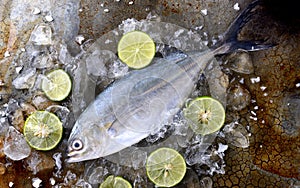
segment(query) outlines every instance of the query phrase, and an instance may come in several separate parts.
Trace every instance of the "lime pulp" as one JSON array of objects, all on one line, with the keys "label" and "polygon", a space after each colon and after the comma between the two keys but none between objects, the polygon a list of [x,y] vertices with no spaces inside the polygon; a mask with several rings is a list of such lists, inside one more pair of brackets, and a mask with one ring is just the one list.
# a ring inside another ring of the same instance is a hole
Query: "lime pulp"
[{"label": "lime pulp", "polygon": [[174,186],[180,182],[183,178],[186,172],[186,164],[184,158],[175,150],[171,148],[159,148],[151,153],[147,159],[146,166],[147,175],[150,180],[157,186],[162,187],[170,187]]},{"label": "lime pulp", "polygon": [[24,125],[23,132],[26,140],[29,145],[37,150],[50,150],[54,148],[59,142],[61,140],[63,129],[62,124],[58,117],[52,113],[45,111],[36,111],[27,118]]},{"label": "lime pulp", "polygon": [[184,115],[185,117],[188,121],[188,123],[192,130],[198,134],[205,135],[213,133],[217,131],[223,126],[225,119],[225,110],[223,106],[220,102],[215,99],[211,97],[203,96],[205,97],[199,97],[191,101],[184,110]]},{"label": "lime pulp", "polygon": [[54,101],[61,101],[65,99],[69,94],[71,90],[72,85],[71,80],[69,76],[65,71],[61,69],[56,69],[58,70],[55,70],[46,75],[42,82],[42,89],[47,97],[51,100]]},{"label": "lime pulp", "polygon": [[155,49],[155,44],[151,37],[147,34],[141,31],[134,31],[124,34],[123,36],[120,40],[118,44],[118,50],[117,48],[119,59],[130,67],[136,69],[140,69],[148,65],[152,60],[155,54],[156,48]]}]

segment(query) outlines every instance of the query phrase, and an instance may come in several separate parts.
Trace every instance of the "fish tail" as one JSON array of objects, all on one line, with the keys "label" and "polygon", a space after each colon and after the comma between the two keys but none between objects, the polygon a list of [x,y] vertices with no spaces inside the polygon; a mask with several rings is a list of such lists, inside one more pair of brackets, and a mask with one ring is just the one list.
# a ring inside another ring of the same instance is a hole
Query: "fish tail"
[{"label": "fish tail", "polygon": [[230,53],[236,51],[255,51],[260,50],[267,49],[274,46],[274,44],[264,44],[262,43],[266,41],[239,41],[238,39],[238,35],[242,29],[251,19],[255,13],[258,7],[262,2],[261,0],[254,0],[253,2],[249,4],[247,8],[242,11],[239,15],[232,23],[225,33],[220,41],[212,48],[217,49],[218,49],[216,53],[219,54],[223,54]]}]

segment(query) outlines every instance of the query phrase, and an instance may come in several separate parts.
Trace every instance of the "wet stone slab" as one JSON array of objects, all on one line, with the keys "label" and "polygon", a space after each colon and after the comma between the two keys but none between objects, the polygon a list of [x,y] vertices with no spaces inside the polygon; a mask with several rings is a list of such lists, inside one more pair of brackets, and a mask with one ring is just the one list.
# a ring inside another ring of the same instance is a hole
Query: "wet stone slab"
[{"label": "wet stone slab", "polygon": [[[105,62],[96,62],[104,51],[96,53],[91,45],[110,48],[98,38],[118,27],[124,29],[123,21],[133,18],[138,20],[147,18],[154,21],[161,21],[175,24],[186,29],[190,29],[209,46],[213,45],[238,14],[251,1],[192,1],[138,0],[92,1],[66,0],[62,1],[28,0],[0,0],[0,156],[0,187],[51,187],[55,185],[63,187],[79,186],[96,187],[110,174],[123,176],[137,187],[153,187],[152,183],[148,180],[144,169],[138,167],[143,166],[146,154],[138,152],[127,161],[134,167],[125,166],[103,159],[79,163],[66,163],[66,142],[76,118],[92,99],[116,78],[117,74],[125,74],[128,70],[120,71],[117,61],[110,62],[107,68]],[[281,17],[272,10],[260,7],[260,11],[241,32],[240,39],[263,40],[277,45],[273,48],[257,52],[234,54],[220,58],[215,63],[221,65],[213,76],[207,76],[214,79],[208,80],[206,74],[199,78],[198,86],[217,84],[226,86],[217,91],[226,94],[221,96],[228,103],[226,125],[206,152],[199,151],[203,146],[200,137],[192,137],[190,146],[185,137],[190,136],[190,132],[177,122],[174,129],[165,127],[158,134],[148,138],[142,143],[157,143],[172,130],[182,137],[178,138],[181,148],[189,148],[184,154],[189,157],[190,166],[186,178],[176,187],[299,187],[300,173],[299,113],[300,57],[300,31],[297,27],[297,18]],[[58,147],[48,152],[35,151],[27,147],[22,137],[22,127],[27,116],[36,109],[43,110],[47,109],[59,115],[64,123],[64,137]],[[40,90],[38,80],[45,74],[55,68],[64,68],[77,80],[81,80],[73,91],[73,95],[59,104],[49,101]],[[107,52],[105,57],[116,59],[116,52]],[[174,47],[184,47],[180,42],[172,40]],[[197,90],[194,95],[201,93],[213,94],[209,92]],[[115,157],[119,160],[123,156],[121,152]],[[105,79],[106,75],[110,70],[110,77]],[[228,92],[222,91],[228,86]],[[77,55],[84,52],[86,56]],[[81,67],[87,70],[75,69]],[[18,138],[16,142],[9,142]],[[99,65],[96,70],[92,68]]]}]

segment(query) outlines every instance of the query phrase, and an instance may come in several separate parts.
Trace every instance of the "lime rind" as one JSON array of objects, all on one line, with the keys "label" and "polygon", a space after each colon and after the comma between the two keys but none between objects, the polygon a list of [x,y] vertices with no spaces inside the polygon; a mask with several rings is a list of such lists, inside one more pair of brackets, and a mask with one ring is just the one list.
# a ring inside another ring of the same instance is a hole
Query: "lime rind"
[{"label": "lime rind", "polygon": [[159,148],[151,153],[147,159],[146,166],[147,175],[150,180],[157,186],[162,187],[172,187],[178,184],[183,178],[186,172],[186,164],[184,159],[176,150],[169,148]]},{"label": "lime rind", "polygon": [[99,188],[109,188],[113,186],[114,182],[114,177],[115,176],[111,175],[107,177],[104,182],[100,184]]},{"label": "lime rind", "polygon": [[154,41],[151,38],[148,34],[141,31],[132,31],[123,35],[118,44],[118,53],[120,60],[126,64],[131,68],[138,69],[140,69],[150,64],[155,54],[156,49]]},{"label": "lime rind", "polygon": [[114,187],[119,188],[132,188],[131,184],[125,179],[122,177],[117,176],[116,178],[115,176],[115,180]]},{"label": "lime rind", "polygon": [[42,81],[42,89],[47,97],[51,100],[54,101],[61,101],[65,99],[69,94],[71,90],[72,86],[72,84],[70,76],[64,70],[60,69],[57,69],[47,74],[45,78]]},{"label": "lime rind", "polygon": [[114,175],[111,175],[107,177],[104,182],[99,185],[99,188],[132,188],[132,186],[127,180],[122,177],[118,176],[115,177]]},{"label": "lime rind", "polygon": [[[213,133],[219,130],[223,125],[225,121],[225,110],[222,104],[217,100],[207,96],[203,96],[195,99],[189,102],[184,110],[184,115],[189,125],[194,132],[198,134],[205,135]],[[200,121],[200,114],[207,113],[205,112],[209,112],[209,117],[208,115],[207,121],[204,122]]]},{"label": "lime rind", "polygon": [[[50,150],[57,146],[61,139],[63,130],[62,124],[58,117],[52,113],[45,111],[37,111],[32,114],[26,119],[25,124],[23,130],[24,135],[27,142],[31,147],[37,150],[41,150],[45,151]],[[45,136],[40,138],[37,134],[39,133],[44,134],[45,134]],[[44,127],[42,131],[41,126],[45,126]]]}]

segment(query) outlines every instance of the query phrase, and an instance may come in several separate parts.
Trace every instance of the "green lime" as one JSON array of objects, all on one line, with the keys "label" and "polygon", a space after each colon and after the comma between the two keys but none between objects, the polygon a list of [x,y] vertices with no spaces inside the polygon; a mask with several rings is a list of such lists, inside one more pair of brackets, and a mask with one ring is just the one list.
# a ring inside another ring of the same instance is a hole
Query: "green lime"
[{"label": "green lime", "polygon": [[71,80],[69,76],[65,71],[61,69],[56,69],[58,70],[55,70],[46,75],[42,82],[42,89],[47,97],[51,100],[54,101],[60,101],[66,98],[69,94],[71,90],[72,85]]},{"label": "green lime", "polygon": [[146,166],[147,175],[150,180],[157,186],[162,187],[170,187],[174,186],[180,182],[183,178],[186,172],[186,164],[184,159],[176,150],[169,148],[159,148],[151,153],[147,159]]},{"label": "green lime", "polygon": [[24,135],[26,140],[31,147],[36,149],[39,150],[50,150],[54,148],[59,142],[61,140],[62,136],[63,129],[62,124],[58,117],[52,113],[45,111],[37,111],[33,113],[26,119],[25,124],[23,130]]},{"label": "green lime", "polygon": [[225,119],[225,111],[223,105],[218,101],[217,100],[210,97],[204,96],[205,97],[200,97],[195,99],[190,102],[184,110],[184,115],[188,122],[192,130],[197,133],[203,135],[205,135],[213,133],[217,131],[223,126]]},{"label": "green lime", "polygon": [[116,177],[112,176],[114,175],[109,175],[111,176],[108,176],[102,184],[100,184],[99,188],[132,188],[131,184],[126,180],[123,178],[118,176]]},{"label": "green lime", "polygon": [[118,44],[118,50],[117,48],[119,59],[130,67],[135,69],[139,69],[144,67],[148,65],[152,60],[155,54],[156,48],[155,49],[155,44],[151,37],[147,34],[143,32],[139,31],[133,31],[125,34],[120,40]]}]

